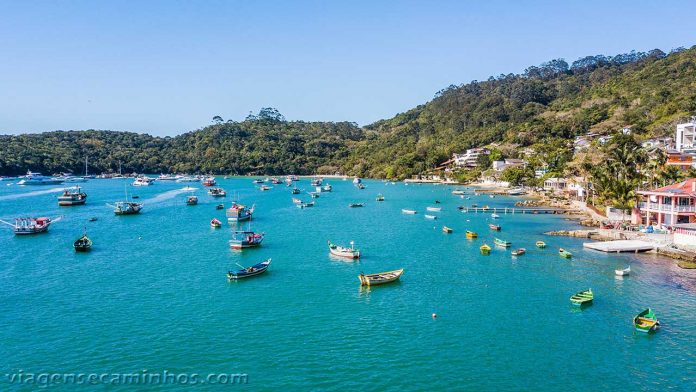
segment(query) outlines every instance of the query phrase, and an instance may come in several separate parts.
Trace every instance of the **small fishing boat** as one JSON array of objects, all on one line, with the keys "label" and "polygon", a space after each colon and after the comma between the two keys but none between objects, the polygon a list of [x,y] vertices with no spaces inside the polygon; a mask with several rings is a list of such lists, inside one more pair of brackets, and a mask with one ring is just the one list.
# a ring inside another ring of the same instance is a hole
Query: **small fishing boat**
[{"label": "small fishing boat", "polygon": [[245,248],[256,247],[260,246],[265,236],[265,233],[259,233],[251,231],[233,231],[233,238],[229,242],[231,248],[238,250]]},{"label": "small fishing boat", "polygon": [[544,248],[546,247],[546,243],[543,241],[536,241],[536,247],[539,248]]},{"label": "small fishing boat", "polygon": [[291,192],[293,194],[300,194],[301,192],[300,188],[294,187]]},{"label": "small fishing boat", "polygon": [[186,204],[191,206],[199,204],[198,203],[198,197],[194,195],[187,197]]},{"label": "small fishing boat", "polygon": [[236,203],[238,202],[233,202],[232,206],[226,210],[226,214],[228,221],[233,222],[237,222],[242,221],[251,220],[255,209],[255,204],[249,209],[244,205]]},{"label": "small fishing boat", "polygon": [[271,263],[271,259],[270,258],[262,262],[249,267],[244,267],[240,270],[232,271],[228,271],[227,276],[229,280],[236,280],[250,277],[259,275],[265,273]]},{"label": "small fishing boat", "polygon": [[513,244],[509,241],[503,240],[498,238],[494,238],[494,243],[496,246],[505,247],[509,247]]},{"label": "small fishing boat", "polygon": [[272,179],[271,177],[271,183],[275,185],[281,184],[281,182],[277,177],[273,177]]},{"label": "small fishing boat", "polygon": [[441,210],[441,208],[439,207],[426,207],[426,210],[432,212],[440,212]]},{"label": "small fishing boat", "polygon": [[362,180],[358,177],[354,177],[353,182],[353,184],[357,184],[356,185],[362,182]]},{"label": "small fishing boat", "polygon": [[85,252],[90,250],[93,244],[91,239],[84,233],[80,238],[75,241],[74,240],[73,246],[76,252]]},{"label": "small fishing boat", "polygon": [[625,276],[629,275],[631,270],[629,265],[629,267],[628,267],[624,269],[616,269],[615,271],[615,275],[620,276]]},{"label": "small fishing boat", "polygon": [[489,255],[491,251],[492,248],[488,245],[486,244],[482,244],[484,245],[480,246],[480,253],[483,255]]},{"label": "small fishing boat", "polygon": [[12,227],[15,235],[26,235],[37,234],[47,232],[50,225],[62,219],[62,216],[52,220],[52,219],[45,217],[40,217],[38,218],[16,218],[14,224],[1,220],[0,222]]},{"label": "small fishing boat", "polygon": [[523,255],[526,253],[526,249],[524,248],[519,248],[517,249],[516,249],[511,252],[512,256],[518,256]]},{"label": "small fishing boat", "polygon": [[496,231],[500,231],[501,230],[501,226],[496,224],[491,223],[490,225],[489,223],[489,228],[492,230]]},{"label": "small fishing boat", "polygon": [[64,193],[57,197],[59,206],[68,206],[81,205],[85,204],[87,198],[87,194],[83,192],[79,186],[75,187],[66,189],[62,192]]},{"label": "small fishing boat", "polygon": [[437,216],[433,215],[429,215],[427,214],[423,216],[427,219],[433,220],[437,219]]},{"label": "small fishing boat", "polygon": [[361,254],[359,249],[354,249],[354,241],[350,241],[351,248],[341,246],[331,243],[331,241],[327,241],[330,253],[332,255],[339,257],[354,259],[359,259]]},{"label": "small fishing boat", "polygon": [[89,222],[94,222],[98,220],[98,218],[96,217],[91,217],[90,219],[89,217]]},{"label": "small fishing boat", "polygon": [[568,259],[572,257],[572,253],[571,253],[567,251],[562,248],[559,249],[559,254],[560,256]]},{"label": "small fishing boat", "polygon": [[362,203],[351,203],[347,206],[350,208],[355,208],[364,207],[364,204]]},{"label": "small fishing boat", "polygon": [[224,208],[224,204],[219,204],[216,206],[216,210],[223,210]]},{"label": "small fishing boat", "polygon": [[465,195],[465,192],[462,190],[455,190],[451,192],[453,195]]},{"label": "small fishing boat", "polygon": [[117,202],[112,205],[106,204],[113,208],[115,215],[131,215],[140,213],[140,212],[143,207],[143,203],[129,202]]},{"label": "small fishing boat", "polygon": [[362,190],[365,189],[365,185],[361,183],[359,183],[356,185],[358,189]]},{"label": "small fishing boat", "polygon": [[259,189],[262,191],[267,191],[271,189],[271,187],[266,185],[262,185]]},{"label": "small fishing boat", "polygon": [[491,216],[491,218],[496,219],[500,218],[500,216],[498,214],[494,213],[492,213]]},{"label": "small fishing boat", "polygon": [[444,233],[448,233],[448,234],[453,232],[453,229],[450,228],[446,226],[443,226],[442,230]]},{"label": "small fishing boat", "polygon": [[202,180],[202,183],[204,186],[211,187],[215,185],[216,185],[216,181],[215,177],[209,176],[211,177],[207,177]]},{"label": "small fishing boat", "polygon": [[409,209],[403,209],[401,210],[403,214],[417,214],[417,211]]},{"label": "small fishing boat", "polygon": [[218,198],[219,197],[224,197],[226,196],[226,192],[224,189],[217,187],[213,187],[208,190],[208,193],[210,196]]},{"label": "small fishing boat", "polygon": [[316,198],[320,197],[320,194],[316,192],[310,192],[307,194],[309,194],[311,198]]},{"label": "small fishing boat", "polygon": [[298,205],[296,205],[300,208],[309,208],[314,206],[315,204],[315,202],[313,201],[311,202],[306,202],[308,203],[303,202]]},{"label": "small fishing boat", "polygon": [[581,291],[577,293],[570,297],[571,303],[576,306],[581,306],[591,304],[593,300],[593,293],[591,289]]},{"label": "small fishing boat", "polygon": [[132,198],[133,199],[138,199],[141,197],[137,195],[133,195]]},{"label": "small fishing boat", "polygon": [[638,314],[633,320],[634,327],[638,331],[647,333],[656,331],[659,327],[660,323],[653,312],[649,307]]},{"label": "small fishing boat", "polygon": [[376,201],[380,202],[385,200],[384,196],[381,193],[377,195],[376,200]]},{"label": "small fishing boat", "polygon": [[371,286],[380,285],[396,281],[400,278],[404,271],[403,269],[398,269],[400,270],[396,270],[372,274],[364,274],[362,273],[358,276],[362,286]]},{"label": "small fishing boat", "polygon": [[310,185],[313,186],[321,186],[323,180],[320,178],[315,178],[310,181]]},{"label": "small fishing boat", "polygon": [[332,186],[330,184],[326,184],[322,187],[322,191],[325,192],[331,192],[332,190]]},{"label": "small fishing boat", "polygon": [[478,234],[475,232],[467,230],[465,236],[466,234],[466,238],[473,239],[478,237]]},{"label": "small fishing boat", "polygon": [[213,218],[210,222],[211,227],[216,228],[220,228],[222,225],[221,221],[216,218]]}]

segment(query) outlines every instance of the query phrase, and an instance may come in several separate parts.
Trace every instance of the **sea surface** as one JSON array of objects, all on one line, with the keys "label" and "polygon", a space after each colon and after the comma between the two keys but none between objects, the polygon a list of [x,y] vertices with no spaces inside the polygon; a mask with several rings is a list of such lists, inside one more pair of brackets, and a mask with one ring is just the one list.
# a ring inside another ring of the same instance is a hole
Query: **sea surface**
[{"label": "sea surface", "polygon": [[[10,374],[71,373],[105,373],[247,374],[246,384],[228,387],[249,390],[349,390],[373,391],[516,390],[553,391],[657,390],[692,391],[696,389],[696,274],[675,267],[673,261],[652,255],[609,255],[583,249],[581,239],[543,236],[544,231],[572,228],[577,224],[558,215],[500,214],[501,233],[489,231],[490,214],[461,213],[456,206],[511,207],[518,198],[470,194],[470,200],[450,194],[455,187],[366,181],[366,189],[360,191],[349,181],[329,179],[334,192],[321,194],[313,208],[297,209],[285,184],[261,192],[249,178],[217,179],[229,196],[214,200],[199,183],[157,183],[149,187],[131,187],[131,180],[93,180],[80,184],[89,197],[86,206],[57,207],[61,186],[23,187],[0,181],[0,219],[9,220],[19,216],[64,216],[45,234],[17,238],[6,225],[0,234],[0,390],[35,390],[38,384],[9,383]],[[262,248],[234,252],[228,245],[234,225],[215,230],[208,225],[213,216],[225,221],[224,211],[214,209],[222,201],[228,208],[233,198],[257,208],[252,223],[237,226],[267,233]],[[399,283],[364,290],[359,285],[358,274],[405,268]],[[254,264],[270,257],[273,261],[267,274],[235,283],[226,280],[226,271]],[[632,318],[647,306],[654,309],[663,327],[656,333],[647,335],[633,330]],[[346,245],[353,240],[364,256],[358,263],[329,258],[327,240]],[[145,207],[139,216],[116,216],[106,204],[126,198],[136,194]],[[527,250],[527,255],[513,258],[509,250],[494,248],[490,256],[480,255],[479,246],[497,236]],[[594,304],[580,310],[569,303],[571,294],[589,287],[595,292]],[[76,254],[71,245],[85,230],[95,243],[91,253]],[[193,389],[191,385],[149,386],[140,389]],[[184,199],[192,192],[200,197],[198,206],[187,206]],[[632,266],[630,277],[615,277],[614,269]],[[558,256],[559,246],[575,254],[569,261]],[[479,232],[479,239],[466,240],[466,229]],[[297,183],[306,192],[313,190],[306,178]],[[442,212],[425,212],[438,199]],[[100,389],[127,390],[133,386],[111,385]],[[546,250],[534,247],[538,239],[546,240]],[[365,203],[364,208],[347,208],[352,201]],[[402,207],[419,211],[416,215],[401,214]],[[443,234],[442,225],[455,229],[453,234]],[[425,213],[439,216],[435,221],[424,218]],[[206,383],[199,390],[219,389]],[[374,201],[380,192],[386,201]],[[71,384],[57,389],[74,390]]]}]

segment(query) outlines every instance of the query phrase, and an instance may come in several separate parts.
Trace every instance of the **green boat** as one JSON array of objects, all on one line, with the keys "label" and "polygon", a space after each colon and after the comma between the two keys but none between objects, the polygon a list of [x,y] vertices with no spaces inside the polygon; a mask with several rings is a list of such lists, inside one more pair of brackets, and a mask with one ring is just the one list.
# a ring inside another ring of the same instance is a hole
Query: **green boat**
[{"label": "green boat", "polygon": [[577,306],[588,305],[592,303],[593,299],[593,293],[591,289],[581,291],[577,293],[570,297],[570,300],[572,304]]},{"label": "green boat", "polygon": [[660,325],[659,321],[657,320],[656,316],[650,308],[648,308],[638,314],[633,320],[634,327],[638,331],[647,333],[652,332],[658,329]]},{"label": "green boat", "polygon": [[572,257],[572,253],[571,253],[567,251],[562,248],[559,249],[559,254],[560,256],[568,259]]},{"label": "green boat", "polygon": [[494,240],[494,244],[497,246],[506,247],[506,248],[511,246],[513,244],[509,241],[504,240],[496,238]]}]

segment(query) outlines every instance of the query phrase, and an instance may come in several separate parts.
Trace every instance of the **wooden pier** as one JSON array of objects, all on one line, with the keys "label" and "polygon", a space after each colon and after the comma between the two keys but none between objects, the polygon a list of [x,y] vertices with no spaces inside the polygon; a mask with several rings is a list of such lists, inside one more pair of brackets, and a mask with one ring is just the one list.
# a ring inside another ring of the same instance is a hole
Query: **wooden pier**
[{"label": "wooden pier", "polygon": [[464,208],[460,211],[463,213],[486,213],[509,214],[564,214],[574,212],[573,210],[564,209],[558,208],[521,208],[517,207],[497,208],[488,208],[476,207],[474,208]]}]

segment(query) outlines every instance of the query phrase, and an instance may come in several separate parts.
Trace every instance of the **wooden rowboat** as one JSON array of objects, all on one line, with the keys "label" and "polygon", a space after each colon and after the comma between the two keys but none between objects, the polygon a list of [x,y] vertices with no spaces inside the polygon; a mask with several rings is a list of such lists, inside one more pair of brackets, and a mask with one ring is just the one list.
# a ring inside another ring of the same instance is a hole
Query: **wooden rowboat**
[{"label": "wooden rowboat", "polygon": [[76,252],[85,252],[90,250],[92,245],[92,240],[87,237],[86,232],[84,235],[75,241],[73,245]]},{"label": "wooden rowboat", "polygon": [[536,246],[539,248],[544,248],[546,247],[546,243],[542,241],[536,241]]},{"label": "wooden rowboat", "polygon": [[591,289],[581,291],[577,293],[570,297],[570,300],[573,305],[578,306],[587,305],[592,303],[593,299],[593,293]]},{"label": "wooden rowboat", "polygon": [[562,248],[559,249],[559,254],[560,256],[568,259],[572,257],[572,253],[571,253],[567,251]]},{"label": "wooden rowboat", "polygon": [[398,280],[403,273],[405,269],[401,269],[373,274],[362,274],[362,273],[358,276],[362,286],[371,286],[384,284],[392,282]]},{"label": "wooden rowboat", "polygon": [[230,271],[226,274],[229,280],[236,280],[249,277],[256,276],[262,274],[266,272],[271,262],[270,258],[262,262],[249,267],[244,268],[240,270]]},{"label": "wooden rowboat", "polygon": [[491,250],[491,248],[489,245],[485,244],[480,247],[480,251],[482,255],[489,255]]},{"label": "wooden rowboat", "polygon": [[629,265],[629,267],[628,267],[624,269],[619,269],[615,270],[615,274],[618,276],[625,276],[629,275],[631,270]]},{"label": "wooden rowboat", "polygon": [[493,223],[489,224],[489,228],[492,230],[496,231],[500,231],[501,230],[501,226],[500,225],[492,224]]},{"label": "wooden rowboat", "polygon": [[429,215],[427,214],[423,216],[427,219],[433,220],[437,219],[437,216],[433,215]]},{"label": "wooden rowboat", "polygon": [[407,214],[417,214],[417,211],[409,209],[401,209],[402,213]]},{"label": "wooden rowboat", "polygon": [[466,238],[473,239],[478,237],[478,234],[475,232],[467,230],[466,233]]},{"label": "wooden rowboat", "polygon": [[524,255],[526,253],[526,249],[524,248],[519,248],[517,249],[512,251],[512,256],[517,256]]},{"label": "wooden rowboat", "polygon": [[496,238],[494,240],[494,244],[497,246],[506,247],[506,248],[511,246],[513,244],[509,241],[504,240]]},{"label": "wooden rowboat", "polygon": [[426,207],[427,212],[428,211],[435,212],[440,212],[441,210],[441,208],[439,207]]},{"label": "wooden rowboat", "polygon": [[649,308],[648,308],[638,314],[633,320],[634,327],[638,331],[647,333],[655,331],[659,328],[660,324],[653,311]]},{"label": "wooden rowboat", "polygon": [[448,234],[453,232],[453,229],[450,228],[446,226],[443,226],[442,230],[444,233],[448,233]]}]

